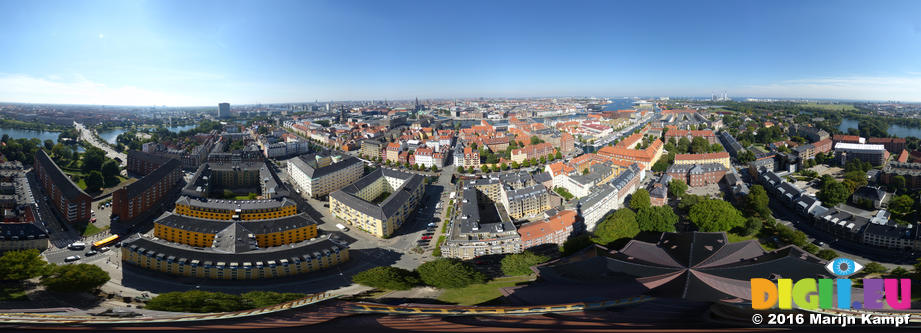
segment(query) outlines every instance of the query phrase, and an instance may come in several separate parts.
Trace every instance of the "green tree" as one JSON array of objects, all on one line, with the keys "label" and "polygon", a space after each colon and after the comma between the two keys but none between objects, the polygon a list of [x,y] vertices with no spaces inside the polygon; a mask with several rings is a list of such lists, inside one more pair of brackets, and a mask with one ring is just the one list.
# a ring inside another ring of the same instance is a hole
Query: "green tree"
[{"label": "green tree", "polygon": [[481,171],[484,173],[488,173],[490,170],[488,166],[484,164],[485,165],[481,165]]},{"label": "green tree", "polygon": [[430,168],[431,173],[432,172],[436,172],[438,171],[437,167],[433,164]]},{"label": "green tree", "polygon": [[545,156],[541,156],[539,160],[539,161],[541,164],[545,164],[547,161]]},{"label": "green tree", "polygon": [[536,136],[532,136],[530,139],[530,143],[533,145],[539,144],[544,142],[544,141],[540,139],[540,138]]},{"label": "green tree", "polygon": [[826,207],[833,207],[841,203],[845,202],[847,198],[851,193],[847,187],[844,184],[833,179],[827,179],[823,181],[821,190],[817,194],[818,197]]},{"label": "green tree", "polygon": [[520,168],[520,166],[518,162],[514,161],[512,161],[511,164],[511,168],[516,169]]},{"label": "green tree", "polygon": [[745,211],[748,216],[757,215],[761,217],[766,217],[771,216],[771,212],[769,208],[769,197],[766,191],[762,185],[758,185],[756,184],[751,187],[745,201]]},{"label": "green tree", "polygon": [[897,176],[892,177],[889,185],[890,191],[895,192],[897,192],[905,189],[906,185],[906,180],[904,176],[900,175],[895,175]]},{"label": "green tree", "polygon": [[746,221],[739,211],[729,203],[722,200],[707,199],[698,203],[691,207],[687,218],[703,232],[728,231],[736,227],[742,227]]},{"label": "green tree", "polygon": [[103,164],[101,168],[101,172],[106,184],[109,186],[115,186],[118,182],[117,176],[119,176],[120,170],[118,163],[114,160],[106,160]]},{"label": "green tree", "polygon": [[630,208],[638,211],[639,210],[645,208],[649,208],[651,205],[649,194],[649,192],[645,189],[641,189],[643,188],[637,190],[632,194],[630,204]]},{"label": "green tree", "polygon": [[399,268],[390,266],[379,266],[358,273],[352,277],[352,281],[363,285],[379,289],[398,290],[405,290],[410,289],[421,282],[414,272]]},{"label": "green tree", "polygon": [[529,267],[543,263],[550,259],[549,257],[542,255],[536,254],[530,251],[525,251],[521,253],[506,255],[501,261],[501,268],[503,273],[508,276],[523,275],[532,273]]},{"label": "green tree", "polygon": [[909,271],[902,267],[896,267],[890,271],[889,275],[893,277],[902,278],[906,278],[910,276],[911,274]]},{"label": "green tree", "polygon": [[655,172],[665,172],[671,164],[669,163],[663,159],[659,159],[652,167],[651,170]]},{"label": "green tree", "polygon": [[96,192],[100,190],[104,184],[104,179],[101,172],[96,170],[90,172],[88,176],[85,177],[86,192]]},{"label": "green tree", "polygon": [[557,160],[562,159],[562,155],[560,151],[558,150],[557,150],[554,156],[554,159]]},{"label": "green tree", "polygon": [[684,180],[678,179],[672,179],[668,184],[668,194],[673,197],[676,198],[682,197],[688,189],[688,185],[686,184]]},{"label": "green tree", "polygon": [[508,165],[504,162],[500,165],[501,170],[507,170],[509,169]]},{"label": "green tree", "polygon": [[7,281],[19,281],[34,278],[48,273],[52,267],[42,258],[40,252],[34,248],[27,250],[17,250],[4,252],[0,259],[0,280]]},{"label": "green tree", "polygon": [[636,213],[629,209],[619,209],[596,225],[591,240],[597,244],[606,245],[623,238],[634,238],[640,231],[636,217]]},{"label": "green tree", "polygon": [[50,290],[60,292],[89,292],[98,288],[107,282],[110,278],[109,274],[98,266],[89,264],[77,264],[73,265],[65,265],[57,266],[51,271],[50,275],[44,276],[40,282]]},{"label": "green tree", "polygon": [[710,144],[705,138],[701,137],[694,137],[691,143],[690,149],[692,153],[698,154],[703,153],[707,153],[710,148]]},{"label": "green tree", "polygon": [[674,212],[670,206],[658,206],[654,207],[647,207],[639,209],[636,215],[636,220],[640,231],[671,232],[676,231],[675,226],[678,220],[678,217]]},{"label": "green tree", "polygon": [[427,285],[445,289],[448,288],[461,288],[473,284],[478,284],[486,282],[486,277],[481,273],[477,271],[470,265],[454,259],[441,258],[428,262],[424,263],[417,268],[418,274],[422,281]]},{"label": "green tree", "polygon": [[745,224],[743,230],[743,235],[749,236],[750,235],[754,235],[758,233],[761,229],[763,227],[763,223],[761,218],[753,216],[751,216],[746,219]]},{"label": "green tree", "polygon": [[567,256],[575,253],[589,246],[593,243],[589,235],[583,234],[578,236],[567,239],[560,248],[560,250],[563,256]]},{"label": "green tree", "polygon": [[191,290],[182,292],[169,292],[161,294],[153,298],[146,303],[145,308],[152,310],[178,312],[205,313],[236,311],[251,308],[240,296],[217,292],[212,292],[197,290]]},{"label": "green tree", "polygon": [[890,200],[889,204],[889,208],[892,213],[901,216],[905,216],[911,213],[914,205],[914,200],[908,195],[901,195],[895,197]]},{"label": "green tree", "polygon": [[831,260],[839,256],[838,255],[834,250],[828,249],[820,249],[816,254],[816,256],[825,260]]},{"label": "green tree", "polygon": [[862,272],[866,274],[885,273],[889,270],[884,266],[876,262],[871,262],[866,264]]},{"label": "green tree", "polygon": [[94,147],[89,147],[86,151],[82,156],[82,162],[81,169],[84,173],[88,173],[92,171],[99,171],[101,168],[105,160],[105,152],[101,149]]},{"label": "green tree", "polygon": [[55,142],[49,139],[45,139],[47,140],[44,140],[44,148],[47,150],[51,150],[53,147],[55,143]]},{"label": "green tree", "polygon": [[272,291],[251,291],[240,295],[240,296],[248,308],[260,308],[297,300],[306,297],[306,295],[301,293],[283,293]]}]

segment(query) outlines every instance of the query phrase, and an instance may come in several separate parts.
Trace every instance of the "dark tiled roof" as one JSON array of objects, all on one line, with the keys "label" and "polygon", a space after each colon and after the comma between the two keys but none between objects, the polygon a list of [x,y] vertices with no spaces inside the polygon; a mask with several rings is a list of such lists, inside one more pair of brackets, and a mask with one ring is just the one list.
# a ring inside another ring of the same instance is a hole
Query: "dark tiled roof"
[{"label": "dark tiled roof", "polygon": [[200,265],[216,265],[220,263],[225,263],[227,268],[233,263],[237,263],[237,266],[242,267],[247,263],[253,266],[260,265],[269,265],[269,261],[273,261],[277,264],[282,264],[280,260],[286,260],[291,264],[299,261],[316,260],[324,256],[347,249],[347,245],[324,238],[316,241],[306,241],[289,245],[258,249],[237,253],[224,252],[220,249],[210,248],[197,248],[169,242],[144,238],[136,238],[125,242],[123,246],[140,254],[179,261],[190,265],[194,259]]},{"label": "dark tiled roof", "polygon": [[133,183],[125,187],[125,189],[129,198],[137,196],[153,186],[166,176],[175,171],[181,170],[181,161],[174,159],[168,159],[166,162],[150,173]]},{"label": "dark tiled roof", "polygon": [[[415,174],[407,173],[385,168],[380,168],[361,178],[356,182],[345,187],[330,194],[330,197],[335,199],[340,202],[367,215],[381,220],[385,220],[399,211],[400,207],[404,206],[416,190],[423,186],[423,177]],[[379,204],[375,204],[364,200],[356,195],[361,189],[371,185],[382,177],[388,177],[397,178],[403,180],[402,184],[387,198]]]},{"label": "dark tiled roof", "polygon": [[318,167],[315,158],[316,155],[311,154],[294,158],[288,161],[303,172],[310,178],[318,178],[332,173],[338,170],[343,169],[355,164],[359,164],[362,162],[355,157],[349,156],[338,162],[322,167]]},{"label": "dark tiled roof", "polygon": [[182,196],[175,203],[180,204],[203,208],[212,209],[233,210],[237,209],[246,210],[271,209],[276,209],[281,207],[297,205],[296,203],[287,197],[280,199],[237,200],[219,199],[193,198],[186,196]]},{"label": "dark tiled roof", "polygon": [[305,213],[291,216],[274,219],[246,221],[234,221],[203,219],[178,215],[171,212],[166,212],[154,221],[155,223],[178,229],[209,234],[217,234],[233,224],[239,224],[254,234],[266,234],[301,228],[310,225],[316,225],[317,223],[314,219]]},{"label": "dark tiled roof", "polygon": [[0,240],[13,240],[14,238],[19,240],[32,239],[48,238],[47,232],[40,227],[33,223],[0,223]]}]

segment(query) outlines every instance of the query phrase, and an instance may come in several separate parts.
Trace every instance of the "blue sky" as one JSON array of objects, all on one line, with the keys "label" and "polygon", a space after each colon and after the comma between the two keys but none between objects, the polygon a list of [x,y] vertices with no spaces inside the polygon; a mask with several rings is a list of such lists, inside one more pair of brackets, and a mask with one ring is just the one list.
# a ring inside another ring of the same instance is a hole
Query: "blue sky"
[{"label": "blue sky", "polygon": [[222,100],[237,104],[352,99],[506,96],[709,96],[712,91],[726,91],[732,96],[792,97],[921,101],[921,1],[834,2],[818,1],[298,1],[0,1],[0,46],[0,101],[132,105],[212,105]]}]

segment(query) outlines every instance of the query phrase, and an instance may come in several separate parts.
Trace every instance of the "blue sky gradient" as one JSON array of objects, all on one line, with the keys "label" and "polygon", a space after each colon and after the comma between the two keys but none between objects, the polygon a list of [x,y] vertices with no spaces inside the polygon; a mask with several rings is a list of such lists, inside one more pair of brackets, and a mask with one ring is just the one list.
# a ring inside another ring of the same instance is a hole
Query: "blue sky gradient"
[{"label": "blue sky gradient", "polygon": [[235,1],[128,1],[0,1],[0,46],[0,101],[132,105],[212,105],[222,100],[237,104],[353,99],[506,96],[709,96],[712,91],[726,91],[732,96],[791,97],[920,101],[921,89],[921,1],[852,2],[796,1]]}]

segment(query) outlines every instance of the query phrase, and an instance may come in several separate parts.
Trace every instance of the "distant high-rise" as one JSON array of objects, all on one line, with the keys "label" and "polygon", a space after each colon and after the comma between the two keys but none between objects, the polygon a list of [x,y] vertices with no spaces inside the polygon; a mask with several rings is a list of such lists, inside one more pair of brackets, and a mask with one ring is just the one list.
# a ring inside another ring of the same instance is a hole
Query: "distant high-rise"
[{"label": "distant high-rise", "polygon": [[230,111],[230,107],[229,103],[219,103],[218,118],[230,118],[231,116]]}]

